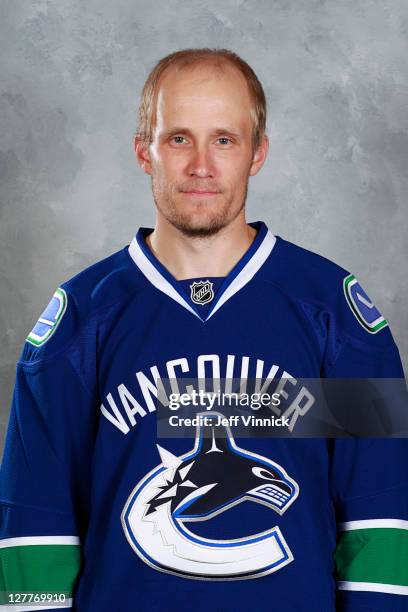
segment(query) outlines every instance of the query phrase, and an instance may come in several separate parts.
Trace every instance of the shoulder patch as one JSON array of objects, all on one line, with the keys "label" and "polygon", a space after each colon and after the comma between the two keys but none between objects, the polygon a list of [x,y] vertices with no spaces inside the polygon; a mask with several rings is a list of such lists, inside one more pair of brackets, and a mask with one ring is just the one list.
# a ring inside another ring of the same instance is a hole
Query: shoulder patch
[{"label": "shoulder patch", "polygon": [[38,347],[44,344],[56,330],[66,310],[67,304],[67,295],[64,289],[60,288],[57,288],[49,303],[28,335],[26,341]]},{"label": "shoulder patch", "polygon": [[348,304],[353,314],[364,329],[370,333],[375,334],[388,325],[387,321],[385,319],[374,305],[353,274],[350,274],[344,278],[343,283],[344,293]]}]

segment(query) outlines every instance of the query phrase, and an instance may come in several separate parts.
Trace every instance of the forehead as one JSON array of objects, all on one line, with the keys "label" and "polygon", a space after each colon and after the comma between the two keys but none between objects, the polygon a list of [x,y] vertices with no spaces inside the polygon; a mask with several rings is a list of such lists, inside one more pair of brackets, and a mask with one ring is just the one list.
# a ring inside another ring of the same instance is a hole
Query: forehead
[{"label": "forehead", "polygon": [[157,98],[156,123],[159,130],[173,123],[184,124],[189,121],[199,127],[208,124],[209,118],[215,122],[225,121],[243,129],[250,128],[252,121],[250,112],[252,103],[246,80],[240,71],[233,66],[225,65],[221,69],[210,65],[199,65],[192,68],[178,70],[171,68],[164,74],[161,80]]}]

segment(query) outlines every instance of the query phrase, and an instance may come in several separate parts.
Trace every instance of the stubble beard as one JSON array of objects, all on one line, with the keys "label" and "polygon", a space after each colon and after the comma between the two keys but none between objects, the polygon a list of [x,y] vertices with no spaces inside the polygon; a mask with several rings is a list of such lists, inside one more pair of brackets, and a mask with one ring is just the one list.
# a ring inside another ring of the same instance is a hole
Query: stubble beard
[{"label": "stubble beard", "polygon": [[[214,214],[198,222],[194,220],[194,216],[187,213],[182,213],[177,210],[177,204],[172,197],[171,192],[158,186],[154,176],[151,176],[151,181],[153,197],[155,204],[157,208],[167,221],[184,235],[190,237],[199,237],[203,238],[212,236],[216,234],[222,229],[226,227],[236,219],[245,206],[247,197],[249,176],[247,179],[244,192],[240,206],[235,210],[231,212],[231,202],[227,202]],[[199,204],[208,208],[216,205],[214,204],[201,203]]]}]

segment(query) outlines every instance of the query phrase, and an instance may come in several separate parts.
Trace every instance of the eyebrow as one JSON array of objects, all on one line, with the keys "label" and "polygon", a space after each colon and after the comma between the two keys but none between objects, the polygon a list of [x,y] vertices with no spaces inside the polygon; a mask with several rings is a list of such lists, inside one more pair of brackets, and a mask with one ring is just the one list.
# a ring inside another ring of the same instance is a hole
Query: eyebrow
[{"label": "eyebrow", "polygon": [[[163,132],[162,137],[164,139],[168,138],[177,134],[187,134],[191,136],[193,135],[192,131],[189,128],[176,126],[176,127],[168,129]],[[237,139],[241,139],[242,135],[238,133],[227,127],[228,128],[217,128],[210,132],[214,135],[221,135],[225,134],[233,137]]]}]

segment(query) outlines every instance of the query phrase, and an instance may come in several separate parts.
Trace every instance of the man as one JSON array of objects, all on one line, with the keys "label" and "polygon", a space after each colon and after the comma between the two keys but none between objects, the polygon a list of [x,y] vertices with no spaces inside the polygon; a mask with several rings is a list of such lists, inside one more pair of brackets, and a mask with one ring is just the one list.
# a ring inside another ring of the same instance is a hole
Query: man
[{"label": "man", "polygon": [[175,391],[191,391],[186,380],[211,381],[260,380],[265,391],[273,379],[287,381],[295,392],[298,378],[403,377],[399,353],[386,322],[350,273],[331,262],[272,234],[263,222],[246,223],[245,206],[249,177],[259,173],[269,149],[265,130],[266,108],[262,87],[250,67],[235,54],[226,50],[188,49],[163,58],[152,71],[143,89],[135,148],[138,163],[151,178],[157,217],[155,228],[140,228],[130,244],[61,285],[27,338],[19,361],[1,476],[3,591],[14,593],[7,610],[35,610],[16,596],[21,592],[49,594],[43,609],[57,609],[56,602],[81,612],[185,610],[256,611],[407,610],[407,448],[402,440],[249,437],[238,440],[229,425],[215,423],[223,410],[208,410],[208,419],[197,426],[195,438],[157,438],[157,414],[168,382]]}]

